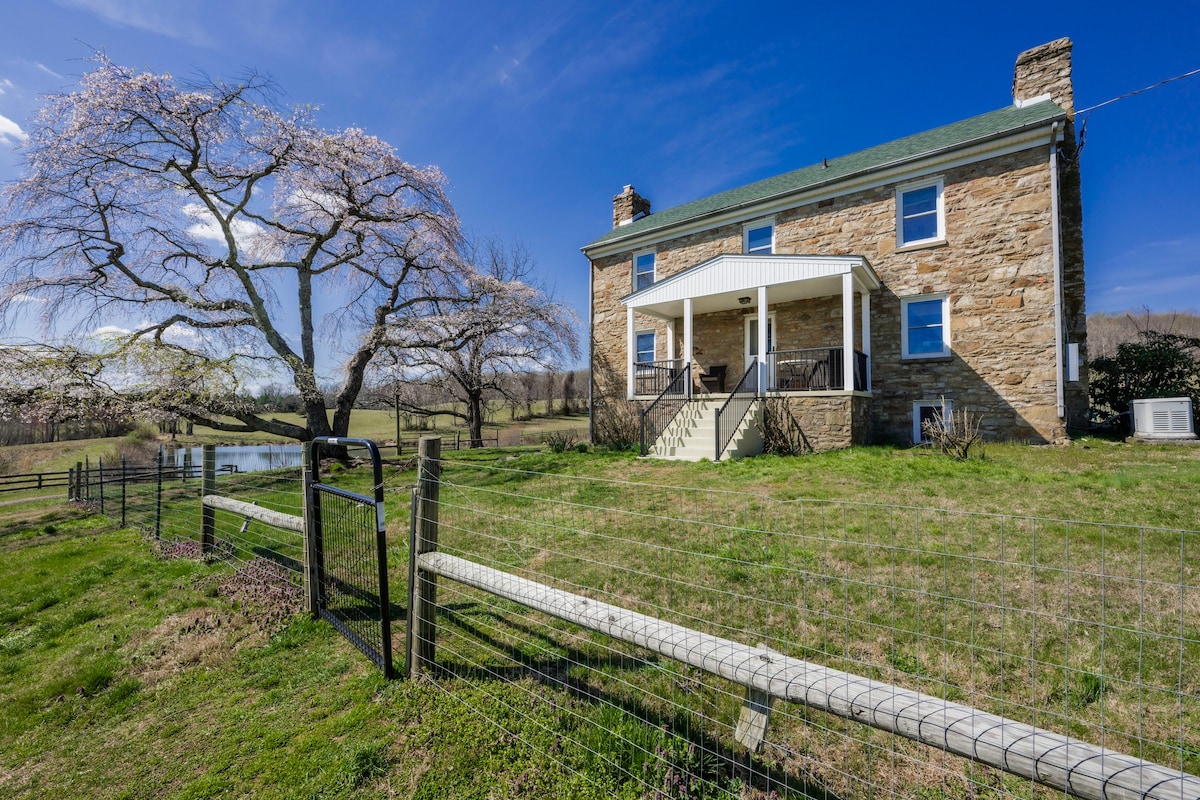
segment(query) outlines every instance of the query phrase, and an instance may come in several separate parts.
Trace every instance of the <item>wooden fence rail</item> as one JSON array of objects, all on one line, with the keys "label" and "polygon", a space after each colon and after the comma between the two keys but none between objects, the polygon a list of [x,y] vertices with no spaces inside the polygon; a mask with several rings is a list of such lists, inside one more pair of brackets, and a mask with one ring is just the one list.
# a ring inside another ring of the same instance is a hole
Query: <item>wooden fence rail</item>
[{"label": "wooden fence rail", "polygon": [[[417,567],[427,575],[441,576],[701,669],[767,696],[804,705],[914,740],[1080,797],[1095,800],[1179,800],[1200,798],[1200,778],[1042,729],[939,698],[718,637],[538,583],[444,553],[428,552],[417,555]],[[422,657],[431,658],[433,634],[429,633]],[[748,702],[744,708],[761,708],[760,704]]]},{"label": "wooden fence rail", "polygon": [[795,702],[916,741],[1088,800],[1197,800],[1200,796],[1200,778],[1076,739],[954,702],[777,653],[763,646],[753,647],[562,590],[438,551],[439,441],[422,440],[410,533],[409,676],[435,670],[437,578],[441,576],[692,666],[745,687],[748,692],[734,736],[752,750],[763,742],[773,699]]}]

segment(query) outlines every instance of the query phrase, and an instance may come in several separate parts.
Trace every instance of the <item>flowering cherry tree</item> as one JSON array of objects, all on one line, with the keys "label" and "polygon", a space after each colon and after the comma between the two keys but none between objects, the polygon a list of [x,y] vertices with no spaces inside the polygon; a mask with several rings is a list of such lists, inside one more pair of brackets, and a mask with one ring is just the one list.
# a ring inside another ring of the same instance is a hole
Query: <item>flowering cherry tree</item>
[{"label": "flowering cherry tree", "polygon": [[[71,323],[78,334],[108,323],[112,333],[88,341],[108,374],[90,385],[98,395],[118,394],[221,430],[270,432],[296,438],[345,434],[369,362],[392,340],[390,332],[456,280],[459,227],[439,170],[406,164],[386,143],[357,129],[327,131],[315,125],[310,109],[278,110],[268,81],[252,75],[237,85],[216,81],[193,84],[116,65],[101,53],[75,90],[50,96],[28,132],[25,173],[4,194],[5,219],[0,228],[0,315],[37,300],[48,326]],[[246,397],[248,376],[288,375],[303,401],[303,425],[261,416]],[[344,358],[331,416],[318,384],[317,345],[323,334]]]}]

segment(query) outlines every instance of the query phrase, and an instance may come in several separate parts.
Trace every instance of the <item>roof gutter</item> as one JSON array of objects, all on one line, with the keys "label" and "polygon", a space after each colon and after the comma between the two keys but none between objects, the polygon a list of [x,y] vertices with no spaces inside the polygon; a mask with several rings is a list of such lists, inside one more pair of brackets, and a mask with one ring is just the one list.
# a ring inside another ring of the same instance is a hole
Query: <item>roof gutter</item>
[{"label": "roof gutter", "polygon": [[1056,134],[1060,126],[1060,122],[1056,121],[1052,124],[1049,157],[1051,188],[1051,210],[1055,332],[1055,367],[1057,412],[1059,419],[1063,421],[1065,434],[1065,392],[1063,374],[1063,288],[1059,207],[1059,180],[1057,158],[1057,141]]}]

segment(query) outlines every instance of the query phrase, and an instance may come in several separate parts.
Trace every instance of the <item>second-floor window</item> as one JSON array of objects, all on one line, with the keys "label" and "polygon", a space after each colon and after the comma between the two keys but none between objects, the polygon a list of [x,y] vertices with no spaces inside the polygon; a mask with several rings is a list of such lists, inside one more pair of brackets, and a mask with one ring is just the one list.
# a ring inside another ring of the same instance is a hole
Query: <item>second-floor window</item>
[{"label": "second-floor window", "polygon": [[655,253],[649,252],[636,255],[634,259],[635,270],[634,287],[634,291],[638,291],[652,285],[655,281]]},{"label": "second-floor window", "polygon": [[897,246],[939,242],[945,238],[943,202],[943,181],[940,179],[923,184],[900,187],[897,191]]},{"label": "second-floor window", "polygon": [[766,221],[746,224],[743,229],[744,243],[744,253],[750,253],[769,254],[774,252],[774,222]]}]

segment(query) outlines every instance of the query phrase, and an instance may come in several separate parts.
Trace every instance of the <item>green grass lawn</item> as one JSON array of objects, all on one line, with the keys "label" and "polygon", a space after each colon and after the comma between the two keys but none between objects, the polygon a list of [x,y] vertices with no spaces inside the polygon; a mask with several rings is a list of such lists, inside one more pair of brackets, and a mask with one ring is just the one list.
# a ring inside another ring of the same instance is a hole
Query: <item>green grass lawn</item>
[{"label": "green grass lawn", "polygon": [[[230,567],[156,556],[150,542],[102,517],[46,502],[0,508],[0,793],[6,797],[640,797],[675,780],[685,765],[705,777],[692,796],[737,797],[742,776],[704,764],[687,745],[715,735],[737,710],[737,699],[699,683],[688,669],[635,663],[634,653],[448,586],[442,662],[455,676],[433,682],[383,681],[367,661],[328,626],[300,616],[282,619],[229,581]],[[678,464],[604,452],[554,454],[537,448],[447,453],[447,478],[473,490],[504,489],[490,507],[506,515],[501,547],[476,514],[462,532],[444,531],[444,546],[599,592],[652,604],[667,596],[678,613],[712,620],[712,596],[638,576],[666,572],[688,584],[715,584],[727,593],[715,601],[721,623],[797,645],[797,654],[836,666],[873,664],[874,675],[964,700],[977,680],[985,694],[1009,696],[989,683],[1005,672],[1018,682],[1031,663],[1042,672],[1018,695],[1077,713],[1085,731],[1089,712],[1102,708],[1122,730],[1140,687],[1121,677],[1131,658],[1145,680],[1173,674],[1186,695],[1195,696],[1200,666],[1150,663],[1152,655],[1112,640],[1097,670],[1084,661],[1057,667],[1056,630],[1041,618],[1033,639],[1020,614],[994,630],[987,619],[960,620],[969,604],[908,605],[938,582],[962,596],[949,540],[941,557],[859,561],[853,546],[793,532],[781,511],[793,500],[842,501],[1198,530],[1199,449],[1090,442],[1060,449],[989,445],[983,458],[959,463],[921,450],[868,448],[790,459],[769,457],[717,464]],[[799,788],[815,777],[806,757],[869,770],[870,739],[794,709],[775,714],[771,737],[794,747],[765,755],[755,768],[774,775],[772,789]],[[408,492],[414,473],[394,466],[385,471],[391,580],[396,603],[406,582]],[[720,532],[727,521],[748,519],[749,501],[722,513],[721,491],[763,496],[781,534]],[[902,794],[965,798],[954,785],[913,768]],[[568,664],[574,659],[597,665],[587,676],[561,667],[576,691],[533,677],[528,665]],[[650,550],[568,532],[582,521],[592,533],[615,531],[658,547]],[[704,525],[631,523],[628,512],[705,519]],[[476,638],[471,631],[514,637],[517,660]],[[994,634],[964,650],[932,647],[939,637]],[[838,529],[877,544],[881,535],[862,518]],[[1200,770],[1200,747],[1185,738],[1175,745],[1187,767]],[[353,470],[330,476],[338,485],[365,491],[370,478]],[[577,476],[700,490],[640,490],[628,484],[581,483]],[[1076,643],[1093,631],[1087,607],[1074,607]],[[246,493],[259,477],[222,478],[230,494]],[[681,719],[676,703],[698,706],[711,723]],[[1005,602],[1019,608],[1016,573],[1009,572]],[[1004,636],[1013,639],[1011,665],[997,659]],[[1039,566],[1052,575],[1063,553],[1053,550]],[[655,724],[643,725],[615,708],[624,703]],[[1135,548],[1143,558],[1179,558],[1175,553]],[[580,687],[610,698],[606,703],[579,698]],[[899,762],[935,751],[900,748]],[[955,661],[961,651],[976,659],[964,673]],[[1087,559],[1084,537],[1071,557]],[[479,471],[472,464],[530,473]],[[1018,781],[1004,790],[1029,797]],[[902,591],[880,595],[886,580]],[[888,540],[897,553],[909,540]],[[975,571],[976,591],[988,585]]]}]

